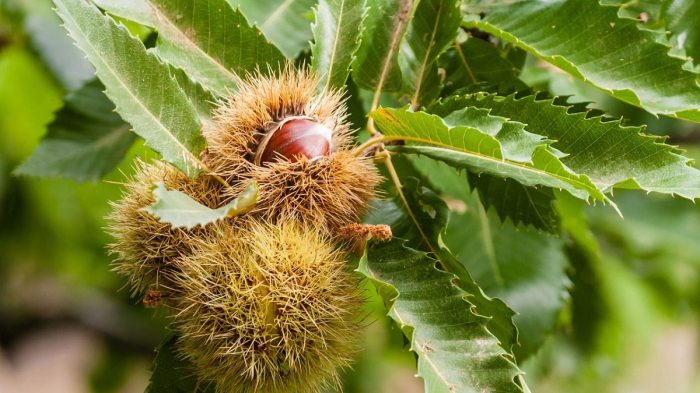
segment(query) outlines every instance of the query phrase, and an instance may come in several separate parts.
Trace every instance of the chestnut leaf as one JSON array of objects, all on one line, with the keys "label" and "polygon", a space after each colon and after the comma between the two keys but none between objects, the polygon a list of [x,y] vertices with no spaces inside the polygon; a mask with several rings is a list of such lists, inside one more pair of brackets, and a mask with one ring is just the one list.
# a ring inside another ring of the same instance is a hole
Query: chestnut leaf
[{"label": "chestnut leaf", "polygon": [[680,150],[664,143],[664,139],[653,135],[643,134],[644,127],[623,127],[620,121],[607,121],[599,116],[591,117],[585,112],[568,113],[572,105],[553,99],[537,99],[534,95],[518,99],[514,96],[502,97],[494,95],[475,95],[448,100],[455,106],[488,108],[492,115],[504,116],[514,121],[525,123],[528,131],[542,135],[556,141],[551,145],[565,154],[560,161],[574,171],[588,176],[595,185],[605,193],[617,188],[640,189],[649,192],[677,195],[690,199],[700,198],[700,170],[692,166],[689,158],[683,156]]},{"label": "chestnut leaf", "polygon": [[114,112],[114,105],[103,93],[104,87],[99,81],[93,80],[77,90],[68,94],[64,101],[64,107],[57,112],[53,121],[49,124],[47,133],[29,158],[14,170],[14,174],[42,177],[59,177],[68,178],[78,181],[97,181],[116,167],[136,139],[136,135],[130,131],[130,126],[122,120],[120,116]]},{"label": "chestnut leaf", "polygon": [[227,204],[216,209],[212,209],[199,203],[183,192],[175,190],[167,190],[164,183],[159,182],[153,192],[155,203],[143,209],[158,218],[161,222],[168,223],[175,228],[193,228],[199,225],[203,226],[207,224],[221,220],[228,217],[232,217],[243,214],[253,208],[257,202],[259,197],[257,184],[253,182],[236,198]]},{"label": "chestnut leaf", "polygon": [[438,58],[447,47],[455,40],[462,17],[459,10],[460,1],[452,0],[421,0],[418,5],[400,47],[399,64],[401,68],[404,82],[404,94],[409,98],[414,109],[427,105],[439,95],[441,84],[437,63]]},{"label": "chestnut leaf", "polygon": [[312,17],[312,7],[316,4],[316,0],[225,0],[235,8],[239,8],[249,22],[256,25],[271,42],[288,58],[292,59],[297,57],[303,50],[308,48],[312,35],[309,22]]},{"label": "chestnut leaf", "polygon": [[685,60],[668,55],[671,48],[657,41],[656,33],[639,28],[639,20],[618,16],[619,7],[601,4],[597,1],[560,0],[547,2],[499,2],[479,7],[487,14],[483,19],[477,15],[466,15],[465,27],[480,29],[526,50],[531,54],[556,66],[569,74],[605,91],[616,98],[654,113],[696,122],[700,122],[700,87],[697,74],[684,68]]},{"label": "chestnut leaf", "polygon": [[156,51],[160,57],[169,63],[183,69],[191,78],[219,95],[226,95],[235,90],[236,75],[243,76],[247,72],[252,72],[257,68],[265,72],[267,64],[276,69],[284,60],[284,56],[255,26],[251,26],[241,12],[232,8],[226,0],[190,1],[166,0],[148,0],[156,17],[155,28],[159,33]]},{"label": "chestnut leaf", "polygon": [[363,20],[366,15],[365,0],[320,0],[315,10],[315,21],[312,27],[314,35],[314,43],[312,47],[312,69],[319,75],[319,90],[324,91],[333,88],[339,89],[344,87],[350,71],[350,66],[360,43]]},{"label": "chestnut leaf", "polygon": [[370,114],[387,140],[402,139],[412,144],[390,148],[401,153],[419,154],[443,161],[455,167],[465,168],[477,173],[485,173],[502,177],[510,177],[527,186],[544,186],[564,190],[581,199],[612,203],[587,177],[576,173],[562,163],[559,158],[561,153],[549,147],[547,141],[538,136],[524,131],[522,123],[511,122],[502,117],[490,116],[488,112],[466,108],[462,111],[444,119],[439,116],[422,112],[412,112],[406,109],[380,108]]},{"label": "chestnut leaf", "polygon": [[423,378],[426,392],[456,392],[493,391],[513,393],[526,391],[513,380],[520,379],[522,373],[496,339],[485,326],[486,318],[472,313],[469,294],[453,284],[456,275],[437,269],[435,260],[426,253],[408,247],[403,240],[396,238],[388,243],[371,244],[360,262],[359,271],[369,278],[378,288],[389,306],[389,315],[399,326],[410,341],[412,350],[417,354],[418,362],[417,376]]},{"label": "chestnut leaf", "polygon": [[70,35],[96,69],[96,75],[106,87],[105,93],[116,106],[116,110],[138,135],[144,138],[147,145],[162,154],[163,158],[190,176],[196,175],[202,168],[198,156],[206,144],[200,132],[201,124],[197,112],[171,74],[169,68],[145,48],[142,42],[131,35],[125,27],[116,23],[109,17],[102,14],[98,8],[85,0],[55,0],[56,9]]},{"label": "chestnut leaf", "polygon": [[225,0],[189,1],[161,0],[97,0],[98,5],[112,14],[132,20],[152,28],[158,32],[158,38],[154,51],[161,59],[181,69],[194,81],[198,82],[206,89],[220,96],[227,95],[236,88],[236,76],[255,71],[258,66],[264,72],[267,65],[276,68],[284,61],[284,56],[263,34],[257,27],[251,25],[244,15]]},{"label": "chestnut leaf", "polygon": [[396,91],[402,87],[401,71],[398,62],[399,46],[412,15],[413,7],[413,0],[368,0],[367,5],[370,10],[365,20],[361,38],[361,42],[352,66],[353,72],[353,80],[360,86],[371,90]]}]

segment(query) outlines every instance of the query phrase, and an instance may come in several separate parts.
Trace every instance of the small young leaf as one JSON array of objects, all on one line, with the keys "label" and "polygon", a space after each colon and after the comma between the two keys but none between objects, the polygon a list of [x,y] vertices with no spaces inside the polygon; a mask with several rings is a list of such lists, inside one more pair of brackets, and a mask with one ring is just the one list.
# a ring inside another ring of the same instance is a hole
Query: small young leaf
[{"label": "small young leaf", "polygon": [[315,22],[312,26],[314,37],[314,43],[312,47],[312,69],[318,73],[320,90],[328,90],[328,88],[344,88],[355,53],[359,47],[362,24],[366,12],[365,0],[320,0],[315,12]]},{"label": "small young leaf", "polygon": [[95,67],[97,75],[106,87],[105,93],[116,105],[116,109],[133,128],[136,133],[144,138],[146,144],[162,154],[163,158],[187,174],[193,176],[202,169],[198,156],[206,144],[200,132],[201,125],[196,111],[170,73],[169,68],[146,50],[142,42],[135,38],[122,26],[115,23],[111,18],[104,15],[93,5],[84,0],[55,0],[56,10],[64,22],[64,26]]},{"label": "small young leaf", "polygon": [[78,181],[97,180],[114,169],[137,137],[130,130],[130,126],[121,119],[114,111],[114,104],[103,94],[104,87],[99,81],[93,80],[78,90],[67,95],[65,99],[65,106],[57,112],[55,120],[48,126],[48,132],[31,156],[15,170],[14,174],[42,177],[50,177],[55,176],[68,178]]},{"label": "small young leaf", "polygon": [[163,182],[159,182],[153,192],[156,203],[143,209],[159,218],[161,222],[168,223],[175,228],[192,228],[199,225],[205,225],[228,217],[232,217],[243,214],[255,206],[258,200],[258,188],[254,181],[236,198],[220,208],[212,209],[199,203],[184,193],[176,190],[167,190]]}]

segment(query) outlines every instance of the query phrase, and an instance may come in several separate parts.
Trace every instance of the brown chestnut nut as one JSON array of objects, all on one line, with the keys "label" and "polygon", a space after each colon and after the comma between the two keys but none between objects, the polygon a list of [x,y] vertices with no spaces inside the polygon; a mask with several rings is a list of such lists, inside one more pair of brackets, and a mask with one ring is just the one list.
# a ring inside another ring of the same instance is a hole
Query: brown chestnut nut
[{"label": "brown chestnut nut", "polygon": [[324,125],[311,119],[299,117],[300,118],[291,118],[282,122],[265,136],[259,145],[255,158],[256,165],[261,165],[265,163],[282,157],[292,162],[297,161],[301,156],[311,160],[330,154],[331,146],[332,134],[330,129]]}]

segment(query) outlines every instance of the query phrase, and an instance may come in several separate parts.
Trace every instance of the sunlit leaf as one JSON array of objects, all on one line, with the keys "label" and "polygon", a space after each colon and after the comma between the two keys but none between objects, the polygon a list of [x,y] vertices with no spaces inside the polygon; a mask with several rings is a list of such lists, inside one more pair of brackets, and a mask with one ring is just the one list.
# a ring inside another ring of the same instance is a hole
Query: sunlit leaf
[{"label": "sunlit leaf", "polygon": [[116,105],[116,110],[151,147],[162,154],[163,158],[189,175],[193,175],[201,170],[198,157],[205,143],[200,131],[201,125],[196,111],[171,75],[168,67],[147,51],[141,41],[131,36],[127,30],[99,11],[95,6],[83,0],[55,0],[57,11],[70,35],[96,68],[97,75],[106,87],[105,93]]}]

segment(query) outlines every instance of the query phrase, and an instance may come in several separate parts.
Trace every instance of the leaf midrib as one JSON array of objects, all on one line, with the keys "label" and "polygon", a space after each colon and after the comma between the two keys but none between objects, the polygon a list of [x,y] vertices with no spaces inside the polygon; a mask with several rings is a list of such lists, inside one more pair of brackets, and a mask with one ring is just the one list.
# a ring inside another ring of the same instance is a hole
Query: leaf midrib
[{"label": "leaf midrib", "polygon": [[415,107],[418,103],[418,99],[422,85],[423,79],[424,74],[427,67],[427,63],[435,44],[435,38],[442,14],[441,13],[443,5],[441,1],[438,7],[437,15],[431,35],[430,42],[427,49],[424,57],[418,72],[415,91],[412,100],[412,106]]},{"label": "leaf midrib", "polygon": [[[64,12],[63,15],[72,21],[71,22],[81,34],[84,40],[93,53],[97,54],[96,57],[113,76],[132,98],[153,120],[178,147],[194,162],[199,166],[199,161],[161,122],[159,118],[146,107],[132,92],[116,71],[106,62],[103,59],[99,51],[91,43],[88,35],[80,27],[80,25],[70,12]],[[121,29],[121,27],[115,25],[116,28]],[[150,54],[146,53],[146,56],[151,56]]]},{"label": "leaf midrib", "polygon": [[[406,136],[392,136],[385,133],[384,140],[407,140],[419,142],[436,146],[451,151],[456,152],[470,156],[487,161],[503,164],[533,173],[553,177],[566,183],[574,183],[583,187],[582,190],[588,191],[590,187],[578,180],[574,181],[569,181],[573,179],[563,177],[557,174],[522,165],[516,162],[504,159],[498,159],[460,148],[431,140],[418,137]],[[430,146],[425,146],[426,148],[430,148]]]},{"label": "leaf midrib", "polygon": [[345,0],[341,0],[340,7],[333,45],[329,66],[328,74],[324,91],[328,91],[330,86],[333,73],[334,65],[341,27],[344,14]]},{"label": "leaf midrib", "polygon": [[[403,326],[410,326],[415,330],[417,326],[407,324],[401,314],[396,307],[396,301],[401,295],[399,290],[393,285],[389,283],[392,287],[397,293],[392,306],[392,312],[403,331]],[[421,350],[419,355],[418,351],[414,350],[418,355],[426,360],[431,366],[431,367],[440,378],[444,382],[446,386],[453,386],[440,372],[436,364],[432,362],[426,351]],[[368,267],[371,277],[377,281],[384,282],[383,280],[379,279],[372,269]],[[411,335],[411,341],[415,343],[415,331]],[[472,304],[465,300],[466,304],[470,305]],[[454,274],[449,272],[443,272],[446,274]],[[436,269],[434,265],[432,269]]]}]

